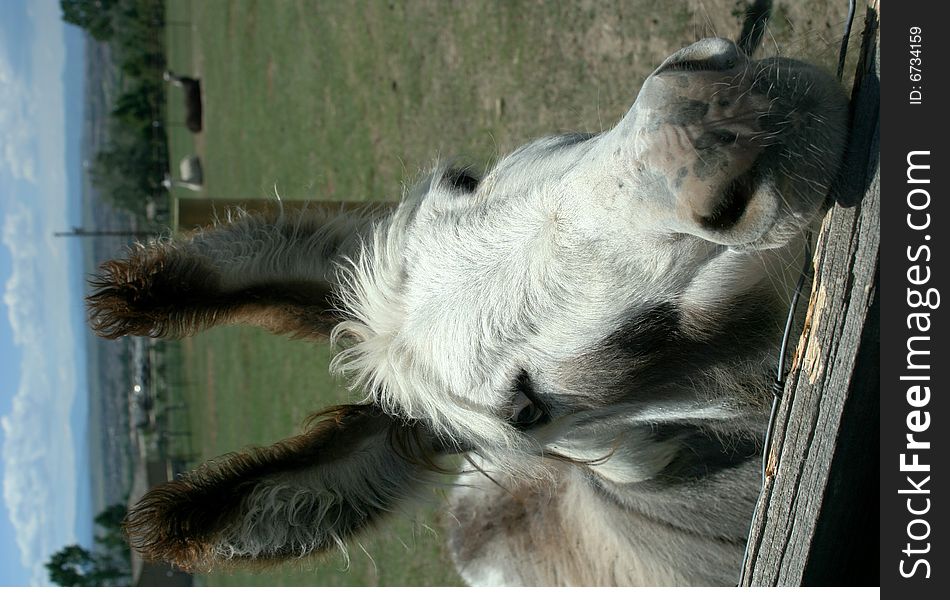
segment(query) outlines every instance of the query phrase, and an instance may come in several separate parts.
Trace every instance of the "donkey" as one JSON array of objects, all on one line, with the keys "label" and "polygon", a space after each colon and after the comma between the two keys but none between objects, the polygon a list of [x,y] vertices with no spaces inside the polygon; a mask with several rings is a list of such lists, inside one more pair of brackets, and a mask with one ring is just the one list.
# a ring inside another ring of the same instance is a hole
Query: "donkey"
[{"label": "donkey", "polygon": [[203,126],[203,112],[200,79],[184,76],[180,76],[171,71],[166,70],[163,75],[163,79],[175,86],[182,88],[184,94],[183,99],[185,111],[185,124],[189,131],[193,133],[201,133]]},{"label": "donkey", "polygon": [[304,434],[267,447],[224,456],[149,492],[129,513],[126,525],[131,544],[148,559],[168,561],[192,570],[234,563],[266,563],[324,552],[366,532],[387,515],[424,501],[442,471],[458,470],[445,512],[449,550],[462,577],[470,584],[734,585],[757,493],[769,387],[790,293],[805,245],[841,161],[847,126],[847,98],[834,79],[812,66],[782,57],[753,61],[729,40],[706,38],[671,55],[648,77],[630,111],[607,132],[546,137],[518,149],[482,174],[450,164],[434,168],[396,207],[373,213],[237,214],[190,237],[134,246],[127,257],[103,264],[88,302],[91,324],[103,336],[183,337],[215,325],[245,323],[308,340],[329,340],[342,346],[331,367],[366,394],[363,403],[332,408],[316,415]]}]

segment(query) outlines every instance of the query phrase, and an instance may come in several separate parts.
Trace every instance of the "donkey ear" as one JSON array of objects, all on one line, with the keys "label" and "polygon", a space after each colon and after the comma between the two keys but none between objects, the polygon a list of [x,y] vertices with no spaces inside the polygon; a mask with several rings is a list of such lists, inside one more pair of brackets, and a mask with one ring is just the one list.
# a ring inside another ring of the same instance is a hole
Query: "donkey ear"
[{"label": "donkey ear", "polygon": [[373,525],[386,514],[399,509],[426,489],[436,454],[433,439],[420,424],[397,421],[371,406],[352,405],[331,408],[316,416],[321,420],[307,432],[269,447],[224,456],[206,464],[181,479],[161,485],[147,493],[130,511],[124,524],[130,545],[148,560],[169,562],[187,570],[208,570],[221,563],[276,561],[302,557],[342,545],[347,538]]},{"label": "donkey ear", "polygon": [[184,337],[215,325],[233,323],[251,324],[294,337],[324,339],[338,319],[333,309],[333,288],[339,258],[358,249],[361,238],[383,209],[377,205],[373,211],[331,213],[319,210],[273,214],[239,213],[224,223],[200,231],[188,238],[133,246],[126,258],[105,263],[90,282],[96,291],[86,299],[92,328],[102,337],[113,338],[128,335],[159,337]]}]

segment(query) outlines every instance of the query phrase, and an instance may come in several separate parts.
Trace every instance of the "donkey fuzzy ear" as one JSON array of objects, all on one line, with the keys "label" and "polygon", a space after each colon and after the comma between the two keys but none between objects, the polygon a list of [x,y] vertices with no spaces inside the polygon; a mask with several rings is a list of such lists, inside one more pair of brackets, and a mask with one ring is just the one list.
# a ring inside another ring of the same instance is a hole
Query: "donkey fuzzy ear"
[{"label": "donkey fuzzy ear", "polygon": [[262,327],[275,333],[323,341],[339,319],[333,308],[337,264],[343,256],[359,247],[361,237],[383,213],[384,207],[374,206],[362,211],[341,211],[311,210],[273,214],[238,212],[226,222],[199,231],[187,238],[132,246],[126,257],[104,263],[90,281],[95,292],[86,299],[90,322],[97,335],[109,338],[131,335],[180,338],[217,325],[240,323]]},{"label": "donkey fuzzy ear", "polygon": [[351,405],[334,407],[316,415],[316,423],[308,432],[267,447],[219,457],[178,480],[164,484],[147,493],[129,512],[124,525],[131,546],[147,560],[168,562],[189,571],[209,570],[218,564],[248,562],[261,563],[299,558],[343,545],[346,539],[374,524],[385,514],[397,510],[425,490],[435,453],[429,434],[418,424],[395,420],[373,406]]}]

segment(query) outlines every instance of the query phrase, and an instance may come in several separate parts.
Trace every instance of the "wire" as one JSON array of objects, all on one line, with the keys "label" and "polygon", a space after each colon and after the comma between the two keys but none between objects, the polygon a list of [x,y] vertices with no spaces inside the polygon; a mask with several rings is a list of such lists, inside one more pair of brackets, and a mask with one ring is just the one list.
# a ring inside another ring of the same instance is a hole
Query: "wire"
[{"label": "wire", "polygon": [[[763,444],[760,490],[757,500],[742,560],[738,585],[741,587],[745,578],[753,529],[760,507],[762,498],[765,493],[768,476],[767,471],[778,406],[784,394],[785,388],[785,361],[792,326],[798,303],[806,281],[812,274],[811,232],[806,236],[804,265],[791,300],[779,353],[776,375],[772,388],[773,395],[768,423]],[[837,78],[841,82],[855,10],[855,0],[849,0],[849,9],[839,50]]]}]

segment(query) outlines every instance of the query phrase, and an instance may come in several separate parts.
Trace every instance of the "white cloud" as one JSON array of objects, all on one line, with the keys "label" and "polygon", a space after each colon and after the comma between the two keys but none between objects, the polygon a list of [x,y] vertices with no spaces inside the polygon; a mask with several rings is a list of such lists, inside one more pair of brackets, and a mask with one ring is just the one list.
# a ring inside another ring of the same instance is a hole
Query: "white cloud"
[{"label": "white cloud", "polygon": [[32,69],[32,88],[35,98],[32,107],[42,103],[42,117],[35,121],[33,133],[38,147],[38,162],[43,165],[40,186],[60,197],[65,197],[65,147],[64,143],[65,123],[63,76],[66,50],[58,0],[52,0],[47,2],[30,2],[27,6],[27,13],[31,18],[35,35],[31,47]]},{"label": "white cloud", "polygon": [[5,90],[0,97],[0,168],[5,169],[15,179],[36,182],[34,158],[29,150],[32,145],[32,139],[30,123],[34,118],[31,92],[22,80],[15,74],[7,57],[0,52],[0,89]]},{"label": "white cloud", "polygon": [[[42,2],[29,2],[26,7],[35,33],[31,50],[33,82],[26,82],[15,72],[8,57],[0,51],[0,89],[3,93],[0,97],[0,169],[6,170],[16,180],[37,183],[37,161],[32,150],[35,144],[40,146],[39,155],[48,155],[52,148],[50,144],[56,141],[56,132],[63,131],[64,119],[62,110],[50,111],[45,108],[54,100],[62,106],[62,68],[65,58],[65,45],[62,35],[63,29],[58,2],[49,0]],[[59,94],[54,97],[45,94],[55,87],[59,87]],[[38,121],[42,121],[42,127],[36,127]]]},{"label": "white cloud", "polygon": [[2,241],[12,255],[12,274],[5,286],[3,299],[16,343],[22,354],[20,385],[12,401],[12,412],[0,418],[4,434],[2,457],[4,464],[3,495],[14,529],[23,564],[34,571],[34,583],[46,582],[43,563],[56,550],[75,539],[77,481],[75,471],[75,446],[70,424],[70,414],[76,394],[77,376],[73,357],[76,341],[68,309],[70,295],[66,260],[46,252],[43,238],[50,237],[49,223],[43,217],[44,209],[18,203],[10,206],[2,227]]},{"label": "white cloud", "polygon": [[65,126],[62,74],[65,52],[57,1],[51,0],[26,6],[35,34],[31,48],[33,80],[23,81],[0,50],[0,167],[20,183],[14,187],[30,193],[16,198],[7,189],[0,241],[8,248],[12,258],[12,275],[4,286],[3,301],[22,359],[20,383],[9,414],[0,417],[5,442],[0,450],[4,465],[3,498],[10,516],[22,562],[33,574],[33,584],[48,583],[44,563],[53,552],[75,540],[77,482],[75,444],[69,421],[77,392],[77,366],[75,357],[78,340],[70,318],[70,308],[77,300],[70,292],[68,260],[62,241],[52,237],[53,231],[67,228],[68,207],[65,156]]}]

